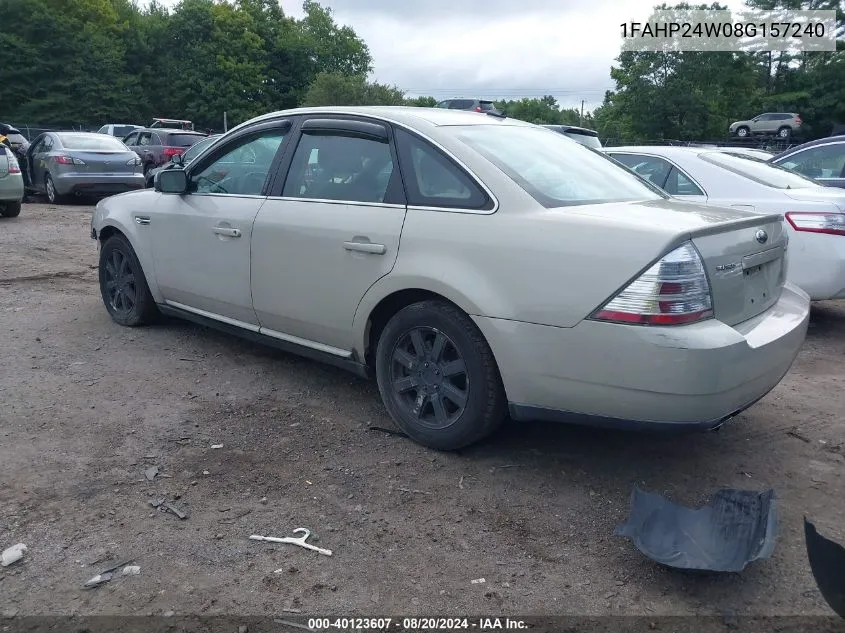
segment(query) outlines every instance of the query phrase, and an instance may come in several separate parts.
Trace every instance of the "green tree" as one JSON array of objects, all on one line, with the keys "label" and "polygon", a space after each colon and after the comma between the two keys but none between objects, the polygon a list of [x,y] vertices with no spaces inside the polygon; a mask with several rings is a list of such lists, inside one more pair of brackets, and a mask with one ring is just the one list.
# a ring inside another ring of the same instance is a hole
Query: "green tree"
[{"label": "green tree", "polygon": [[407,105],[411,106],[420,107],[435,107],[439,101],[433,97],[427,96],[420,96],[407,100]]},{"label": "green tree", "polygon": [[335,22],[330,8],[325,8],[314,0],[305,0],[303,7],[305,15],[300,22],[301,30],[310,49],[310,57],[315,75],[321,73],[343,73],[349,75],[368,75],[372,70],[372,58],[366,43],[358,37],[352,28],[348,26],[339,27]]},{"label": "green tree", "polygon": [[305,95],[303,106],[318,106],[335,105],[339,106],[362,105],[405,105],[404,93],[397,87],[383,84],[368,82],[364,75],[347,75],[340,73],[320,73],[309,87]]}]

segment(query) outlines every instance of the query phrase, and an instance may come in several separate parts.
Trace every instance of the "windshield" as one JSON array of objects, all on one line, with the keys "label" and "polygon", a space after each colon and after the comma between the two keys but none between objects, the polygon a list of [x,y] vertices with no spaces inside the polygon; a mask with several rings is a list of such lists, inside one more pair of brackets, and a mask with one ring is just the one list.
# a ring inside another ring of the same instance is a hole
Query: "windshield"
[{"label": "windshield", "polygon": [[562,135],[540,128],[518,126],[475,125],[452,127],[453,133],[462,141],[493,163],[540,203],[549,208],[574,205],[661,199],[669,196],[654,190],[634,174],[598,152],[566,139]]},{"label": "windshield", "polygon": [[219,137],[214,137],[207,137],[201,141],[197,142],[184,152],[182,159],[185,164],[192,160],[215,140]]},{"label": "windshield", "polygon": [[96,134],[88,135],[79,135],[57,134],[58,138],[65,149],[72,150],[116,151],[127,151],[126,147],[120,140],[110,136]]},{"label": "windshield", "polygon": [[762,184],[773,188],[782,189],[811,188],[821,186],[811,179],[753,156],[734,152],[706,152],[698,155],[701,159]]},{"label": "windshield", "polygon": [[131,125],[115,125],[114,127],[113,136],[117,137],[122,138],[126,136],[137,128],[137,126]]}]

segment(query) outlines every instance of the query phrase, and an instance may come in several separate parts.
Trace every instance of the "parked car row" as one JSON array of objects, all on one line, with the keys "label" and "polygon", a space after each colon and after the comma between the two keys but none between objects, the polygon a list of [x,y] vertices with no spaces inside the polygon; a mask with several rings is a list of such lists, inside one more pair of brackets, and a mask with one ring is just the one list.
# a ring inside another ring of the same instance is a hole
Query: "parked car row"
[{"label": "parked car row", "polygon": [[[213,141],[193,159],[156,172],[153,189],[102,200],[92,217],[91,234],[99,246],[101,295],[107,311],[118,324],[138,327],[162,313],[197,321],[375,377],[386,408],[399,427],[419,443],[439,449],[457,449],[492,433],[507,415],[516,420],[568,420],[600,425],[669,428],[716,428],[767,394],[787,372],[804,340],[809,317],[810,296],[786,278],[796,243],[778,208],[748,209],[719,205],[704,177],[676,175],[677,198],[656,185],[656,168],[635,170],[562,134],[498,115],[444,108],[340,107],[275,112],[249,121]],[[822,191],[809,180],[744,156],[691,148],[689,156],[707,152],[711,167],[734,173],[740,160]],[[793,199],[796,211],[801,204],[827,201],[817,194]],[[702,196],[699,202],[679,199],[682,192]]]}]

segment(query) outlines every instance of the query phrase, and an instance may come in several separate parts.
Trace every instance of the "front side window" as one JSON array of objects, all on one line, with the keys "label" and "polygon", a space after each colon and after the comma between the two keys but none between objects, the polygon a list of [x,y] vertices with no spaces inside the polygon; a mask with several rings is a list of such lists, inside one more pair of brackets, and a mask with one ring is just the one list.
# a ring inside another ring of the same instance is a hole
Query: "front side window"
[{"label": "front side window", "polygon": [[196,143],[183,153],[183,162],[187,163],[195,158],[217,138],[215,137],[209,137]]},{"label": "front side window", "polygon": [[845,178],[845,142],[817,147],[809,148],[796,153],[786,158],[776,161],[774,164],[799,173],[810,178]]},{"label": "front side window", "polygon": [[232,195],[262,195],[274,159],[285,137],[286,132],[282,130],[272,130],[256,136],[243,139],[196,173],[191,174],[192,190],[198,193]]},{"label": "front side window", "polygon": [[140,134],[138,142],[138,146],[149,146],[153,144],[152,137],[152,133],[148,132],[145,132]]},{"label": "front side window", "polygon": [[389,182],[394,170],[393,160],[389,144],[385,141],[357,136],[330,134],[306,134],[302,135],[293,158],[282,196],[303,199],[380,203],[385,201]]},{"label": "front side window", "polygon": [[136,132],[128,135],[123,141],[125,145],[130,146],[134,146],[136,145],[139,134]]}]

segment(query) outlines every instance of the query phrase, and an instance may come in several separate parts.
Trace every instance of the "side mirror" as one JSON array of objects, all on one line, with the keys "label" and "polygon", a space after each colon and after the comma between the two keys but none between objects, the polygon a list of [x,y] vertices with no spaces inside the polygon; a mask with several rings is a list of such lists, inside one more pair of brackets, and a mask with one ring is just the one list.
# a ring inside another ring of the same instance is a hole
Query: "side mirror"
[{"label": "side mirror", "polygon": [[156,191],[168,194],[175,194],[180,195],[188,192],[188,179],[185,171],[175,167],[174,169],[162,170],[156,173],[154,177],[154,189]]}]

